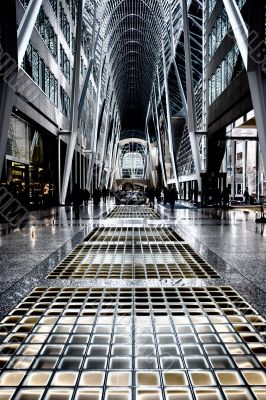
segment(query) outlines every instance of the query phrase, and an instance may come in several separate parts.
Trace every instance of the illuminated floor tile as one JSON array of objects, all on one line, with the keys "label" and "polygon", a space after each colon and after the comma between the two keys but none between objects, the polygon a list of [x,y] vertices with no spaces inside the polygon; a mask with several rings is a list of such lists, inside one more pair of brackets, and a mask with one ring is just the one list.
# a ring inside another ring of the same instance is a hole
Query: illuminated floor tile
[{"label": "illuminated floor tile", "polygon": [[155,242],[169,242],[184,241],[171,227],[167,228],[163,228],[154,226],[155,227],[100,227],[95,229],[86,237],[85,241],[110,242],[114,242],[118,241],[127,242],[146,242],[150,241]]},{"label": "illuminated floor tile", "polygon": [[78,279],[84,278],[91,279],[168,279],[191,278],[217,278],[219,276],[211,266],[206,262],[187,244],[178,242],[174,243],[144,242],[120,242],[99,243],[95,242],[82,244],[76,247],[47,277],[52,279],[56,278],[65,279],[71,278]]},{"label": "illuminated floor tile", "polygon": [[159,214],[152,209],[147,206],[138,205],[134,205],[130,206],[116,206],[107,216],[107,218],[124,218],[131,219],[140,218],[155,219],[159,219],[161,218]]},{"label": "illuminated floor tile", "polygon": [[0,399],[48,400],[113,399],[171,400],[198,399],[202,400],[211,399],[264,399],[266,391],[265,357],[266,353],[265,335],[266,322],[236,291],[229,287],[185,288],[153,288],[147,289],[55,288],[36,288],[0,323],[2,343],[0,347]]}]

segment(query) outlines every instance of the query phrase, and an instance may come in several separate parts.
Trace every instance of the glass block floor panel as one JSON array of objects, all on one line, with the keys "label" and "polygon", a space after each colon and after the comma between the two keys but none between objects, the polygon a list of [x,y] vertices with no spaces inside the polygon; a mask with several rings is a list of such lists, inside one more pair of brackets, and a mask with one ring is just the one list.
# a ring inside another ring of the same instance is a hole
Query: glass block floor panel
[{"label": "glass block floor panel", "polygon": [[131,205],[127,206],[116,206],[107,216],[107,218],[121,218],[134,219],[138,218],[153,219],[161,219],[160,215],[151,208],[147,206],[138,205],[134,205],[130,206]]},{"label": "glass block floor panel", "polygon": [[125,242],[151,242],[169,242],[184,241],[171,227],[153,227],[101,227],[97,228],[92,231],[85,239],[85,241],[110,242],[120,241]]},{"label": "glass block floor panel", "polygon": [[266,322],[232,287],[180,288],[122,288],[39,288],[35,289],[3,319],[0,325],[0,369],[0,400],[7,400],[131,400],[177,400],[192,399],[211,400],[226,399],[233,400],[264,399],[266,391],[266,374],[264,369],[266,364]]},{"label": "glass block floor panel", "polygon": [[80,244],[57,266],[52,271],[47,277],[51,279],[80,279],[84,278],[91,279],[169,279],[192,278],[219,278],[219,276],[211,266],[187,244],[183,243],[139,243],[119,242],[99,243],[96,242]]}]

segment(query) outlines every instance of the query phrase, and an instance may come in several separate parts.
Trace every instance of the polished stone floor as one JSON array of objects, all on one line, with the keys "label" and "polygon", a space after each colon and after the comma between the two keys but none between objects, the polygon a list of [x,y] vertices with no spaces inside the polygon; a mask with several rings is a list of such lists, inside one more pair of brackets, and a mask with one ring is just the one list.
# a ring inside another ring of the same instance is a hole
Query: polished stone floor
[{"label": "polished stone floor", "polygon": [[266,364],[265,285],[266,267],[264,226],[255,223],[255,213],[250,210],[240,209],[220,210],[195,208],[185,203],[178,203],[173,214],[168,207],[157,205],[153,211],[144,206],[137,208],[116,207],[111,200],[95,209],[91,204],[81,210],[80,219],[74,219],[71,207],[31,213],[29,221],[22,229],[12,230],[4,224],[0,227],[0,261],[2,278],[0,284],[0,311],[3,318],[0,328],[1,345],[0,350],[0,400],[196,400],[245,400],[266,398],[266,376],[264,370]]}]

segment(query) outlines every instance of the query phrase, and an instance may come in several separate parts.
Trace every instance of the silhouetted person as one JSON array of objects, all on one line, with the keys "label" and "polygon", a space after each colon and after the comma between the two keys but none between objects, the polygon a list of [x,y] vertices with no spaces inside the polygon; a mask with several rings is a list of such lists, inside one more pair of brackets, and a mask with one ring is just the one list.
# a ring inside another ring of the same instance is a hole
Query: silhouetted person
[{"label": "silhouetted person", "polygon": [[229,187],[228,186],[224,188],[222,192],[222,196],[223,206],[225,207],[229,205],[230,191]]},{"label": "silhouetted person", "polygon": [[73,188],[71,196],[71,201],[73,205],[74,211],[74,217],[75,219],[79,219],[80,215],[80,207],[83,201],[83,194],[81,190],[78,186],[79,185],[75,183],[73,186]]},{"label": "silhouetted person", "polygon": [[150,207],[154,207],[154,205],[155,191],[154,187],[150,186],[152,187],[148,187],[147,193],[149,201],[149,203]]},{"label": "silhouetted person", "polygon": [[104,186],[102,190],[102,195],[104,203],[106,203],[106,200],[108,196],[109,192],[109,190]]},{"label": "silhouetted person", "polygon": [[243,195],[245,199],[245,204],[248,204],[249,199],[250,195],[249,197],[248,187],[247,186]]},{"label": "silhouetted person", "polygon": [[161,191],[160,187],[157,187],[155,190],[155,196],[157,200],[158,203],[160,203],[161,199]]},{"label": "silhouetted person", "polygon": [[169,200],[168,198],[169,192],[167,188],[168,187],[164,187],[163,191],[164,195],[164,205],[166,205]]},{"label": "silhouetted person", "polygon": [[177,192],[175,188],[173,187],[169,190],[168,199],[169,197],[169,201],[171,208],[172,213],[174,210],[175,202],[177,198]]},{"label": "silhouetted person", "polygon": [[102,194],[100,190],[98,189],[100,188],[96,188],[93,193],[93,202],[94,206],[99,206],[101,199],[101,194]]},{"label": "silhouetted person", "polygon": [[89,189],[84,189],[83,191],[83,195],[84,205],[87,206],[88,206],[88,202],[90,198],[90,194],[88,190]]}]

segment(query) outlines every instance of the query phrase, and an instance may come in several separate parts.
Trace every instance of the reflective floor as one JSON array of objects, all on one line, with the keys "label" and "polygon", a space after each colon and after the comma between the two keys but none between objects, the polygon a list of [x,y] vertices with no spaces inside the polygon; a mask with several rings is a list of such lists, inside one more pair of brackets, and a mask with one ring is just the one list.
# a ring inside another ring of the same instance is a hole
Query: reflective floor
[{"label": "reflective floor", "polygon": [[3,318],[0,327],[0,400],[167,400],[266,399],[266,367],[265,274],[265,239],[263,227],[254,225],[252,210],[248,215],[241,210],[222,212],[214,210],[194,209],[183,203],[173,213],[167,208],[158,205],[155,210],[144,207],[116,206],[111,202],[98,208],[83,208],[80,220],[74,220],[71,208],[32,214],[28,225],[15,232],[2,225],[0,252],[3,281],[1,285],[0,305]]}]

